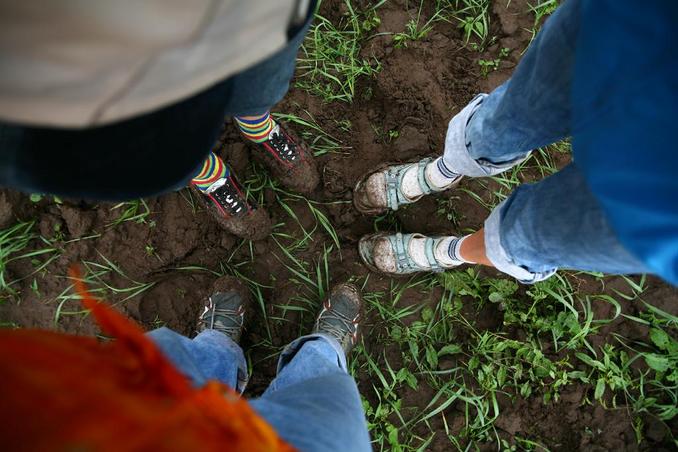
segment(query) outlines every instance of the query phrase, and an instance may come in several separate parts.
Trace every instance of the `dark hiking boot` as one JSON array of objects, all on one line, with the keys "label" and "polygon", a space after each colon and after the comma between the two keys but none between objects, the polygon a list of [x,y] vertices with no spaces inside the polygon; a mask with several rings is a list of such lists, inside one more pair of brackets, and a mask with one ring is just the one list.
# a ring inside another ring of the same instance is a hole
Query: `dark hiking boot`
[{"label": "dark hiking boot", "polygon": [[249,303],[249,292],[237,278],[230,276],[223,276],[214,283],[211,294],[205,303],[203,312],[200,316],[197,330],[200,332],[210,329],[218,331],[228,336],[234,341],[238,343],[241,337],[244,324],[245,314],[246,308]]},{"label": "dark hiking boot", "polygon": [[324,302],[323,307],[317,318],[313,331],[315,333],[321,333],[329,335],[335,338],[341,345],[346,354],[356,345],[359,335],[359,324],[362,319],[362,298],[359,290],[356,286],[346,283],[335,286],[332,290],[328,299]]},{"label": "dark hiking boot", "polygon": [[221,227],[239,237],[252,240],[260,240],[271,234],[271,222],[265,210],[259,208],[253,200],[249,200],[232,172],[229,176],[220,179],[215,182],[204,192],[200,192],[204,197],[208,205],[207,207]]},{"label": "dark hiking boot", "polygon": [[267,140],[261,143],[252,143],[258,150],[252,156],[266,166],[272,174],[273,178],[289,189],[299,193],[308,194],[316,188],[319,182],[319,176],[315,159],[306,144],[291,130],[276,122],[276,125],[269,134]]}]

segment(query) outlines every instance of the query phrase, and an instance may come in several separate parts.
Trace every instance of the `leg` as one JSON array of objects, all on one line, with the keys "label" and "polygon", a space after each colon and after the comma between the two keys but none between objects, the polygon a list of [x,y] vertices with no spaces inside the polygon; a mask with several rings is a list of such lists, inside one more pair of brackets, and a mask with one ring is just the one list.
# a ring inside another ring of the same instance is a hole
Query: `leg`
[{"label": "leg", "polygon": [[418,200],[421,196],[453,187],[463,175],[477,177],[497,174],[524,160],[532,149],[554,142],[568,135],[571,127],[570,90],[574,61],[574,48],[578,31],[579,0],[570,0],[560,7],[546,23],[509,80],[490,94],[480,94],[449,122],[443,157],[434,160],[426,159],[419,162],[420,171],[415,164],[395,166],[368,173],[359,180],[354,190],[354,205],[364,214],[378,214]]},{"label": "leg", "polygon": [[492,175],[502,172],[526,158],[531,150],[552,143],[569,135],[571,127],[570,95],[575,53],[575,47],[579,26],[579,0],[573,0],[565,3],[548,19],[509,80],[489,95],[479,95],[466,107],[450,121],[447,134],[443,162],[449,172],[475,177]]},{"label": "leg", "polygon": [[[538,183],[519,186],[509,198],[496,207],[486,221],[484,228],[474,234],[458,239],[454,237],[429,238],[425,237],[411,239],[405,248],[392,245],[395,236],[382,234],[361,239],[360,248],[362,260],[384,273],[399,274],[433,270],[452,267],[464,262],[477,263],[493,266],[525,283],[533,283],[549,277],[559,268],[619,274],[648,272],[646,266],[628,252],[618,240],[604,212],[589,189],[579,169],[572,163],[568,167]],[[414,263],[408,267],[400,265],[398,257],[404,254]],[[424,252],[425,240],[434,244],[430,259]],[[420,239],[423,243],[416,245],[415,241]]]},{"label": "leg", "polygon": [[222,159],[212,152],[208,156],[194,175],[191,181],[191,185],[204,196],[208,210],[222,227],[228,231],[240,237],[252,240],[259,240],[269,235],[271,228],[270,219],[263,209],[259,209],[256,202],[247,196],[246,192],[228,166]]},{"label": "leg", "polygon": [[290,39],[285,47],[267,59],[237,74],[231,78],[231,86],[232,94],[225,108],[226,115],[239,117],[248,116],[260,116],[269,111],[271,107],[279,102],[285,95],[289,89],[289,84],[294,74],[297,53],[311,24],[316,2],[312,1],[310,5],[306,22],[301,26],[289,32]]},{"label": "leg", "polygon": [[206,158],[201,167],[191,180],[192,185],[202,192],[206,192],[215,182],[222,178],[228,177],[230,173],[229,167],[224,163],[222,159],[212,152],[211,152],[209,156]]},{"label": "leg", "polygon": [[395,235],[381,233],[363,237],[359,245],[361,256],[368,266],[377,271],[389,274],[402,274],[427,271],[438,271],[465,263],[478,263],[494,267],[526,283],[537,282],[550,276],[559,268],[617,273],[643,273],[649,271],[638,259],[630,254],[617,239],[615,233],[575,164],[571,164],[563,170],[539,183],[521,186],[505,201],[496,207],[481,230],[466,237],[426,237],[419,234]]},{"label": "leg", "polygon": [[594,271],[617,274],[648,272],[647,268],[621,245],[609,223],[607,217],[590,191],[582,174],[573,162],[561,171],[538,183],[519,186],[509,198],[497,206],[485,222],[484,241],[487,256],[496,268],[525,282],[534,282],[549,276],[558,268]]},{"label": "leg", "polygon": [[359,394],[355,382],[347,373],[346,354],[356,343],[362,302],[357,288],[345,284],[334,287],[316,322],[313,334],[298,339],[288,346],[281,355],[278,367],[278,375],[260,399],[252,401],[252,405],[276,430],[282,438],[301,450],[336,450],[367,451],[371,450],[365,418]]},{"label": "leg", "polygon": [[298,339],[288,345],[281,355],[278,363],[277,376],[267,389],[265,394],[270,394],[280,389],[294,385],[310,379],[317,378],[323,376],[348,374],[347,363],[345,354],[335,339],[329,336],[318,334],[313,334]]},{"label": "leg", "polygon": [[288,348],[281,358],[278,376],[261,398],[251,401],[253,408],[273,426],[281,437],[300,450],[334,450],[367,451],[371,450],[365,417],[357,387],[353,379],[346,373],[344,353],[335,341],[328,336],[312,335],[297,340]]},{"label": "leg", "polygon": [[196,327],[200,334],[192,340],[166,328],[157,329],[148,333],[151,338],[180,371],[190,378],[195,386],[201,386],[211,379],[217,380],[241,392],[245,389],[247,381],[247,367],[243,352],[238,343],[242,333],[246,308],[249,303],[249,293],[245,286],[234,277],[224,276],[215,281],[211,290],[211,295],[206,299],[202,314]]},{"label": "leg", "polygon": [[270,108],[281,100],[288,90],[290,81],[294,74],[297,53],[310,26],[316,2],[310,2],[307,20],[300,28],[290,31],[291,38],[286,47],[265,61],[234,76],[232,83],[233,96],[227,107],[227,112],[235,117],[235,122],[244,138],[250,142],[255,150],[252,156],[269,169],[276,180],[289,189],[301,193],[310,193],[316,188],[320,180],[317,166],[310,149],[296,134],[285,125],[273,119],[270,113]]},{"label": "leg", "polygon": [[161,328],[148,332],[149,336],[180,371],[190,378],[196,387],[202,386],[209,380],[217,380],[242,392],[247,382],[247,367],[243,352],[239,345],[228,336],[214,330],[205,330],[194,339],[190,339],[166,328]]}]

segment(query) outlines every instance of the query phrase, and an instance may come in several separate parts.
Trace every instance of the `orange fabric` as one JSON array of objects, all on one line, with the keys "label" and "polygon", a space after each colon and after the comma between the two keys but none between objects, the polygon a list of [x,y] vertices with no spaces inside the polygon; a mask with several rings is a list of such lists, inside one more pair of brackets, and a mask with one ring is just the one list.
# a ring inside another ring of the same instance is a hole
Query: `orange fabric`
[{"label": "orange fabric", "polygon": [[0,331],[0,443],[3,450],[161,451],[290,451],[295,450],[282,441],[271,427],[241,398],[231,389],[217,382],[211,382],[199,389],[192,388],[186,377],[179,373],[135,323],[89,295],[81,282],[75,284],[86,308],[90,309],[105,334],[117,339],[102,343],[95,339],[39,330]]}]

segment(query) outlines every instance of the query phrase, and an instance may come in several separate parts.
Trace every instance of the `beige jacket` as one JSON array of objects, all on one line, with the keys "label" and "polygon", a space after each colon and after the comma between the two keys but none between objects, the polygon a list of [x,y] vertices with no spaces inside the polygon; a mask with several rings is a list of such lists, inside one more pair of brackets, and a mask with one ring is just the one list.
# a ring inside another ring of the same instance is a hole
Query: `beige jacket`
[{"label": "beige jacket", "polygon": [[309,1],[291,0],[0,0],[0,121],[46,126],[81,127],[104,124],[138,115],[178,101],[260,61],[283,47],[287,41],[286,33],[290,24],[304,20]]}]

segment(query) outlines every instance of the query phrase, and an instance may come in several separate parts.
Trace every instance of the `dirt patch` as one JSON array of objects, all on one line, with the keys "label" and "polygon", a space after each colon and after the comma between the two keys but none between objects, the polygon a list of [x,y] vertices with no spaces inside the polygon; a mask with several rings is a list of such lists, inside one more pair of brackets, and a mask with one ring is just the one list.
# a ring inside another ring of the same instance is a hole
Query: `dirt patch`
[{"label": "dirt patch", "polygon": [[[242,341],[254,371],[248,392],[259,394],[275,375],[275,356],[286,343],[310,329],[323,292],[330,284],[351,278],[363,282],[365,291],[372,293],[388,292],[394,282],[380,275],[370,275],[357,256],[357,239],[375,229],[431,233],[461,233],[479,228],[489,211],[462,190],[469,190],[485,197],[489,188],[473,180],[463,180],[459,190],[428,198],[377,220],[360,215],[351,204],[353,185],[366,170],[384,161],[407,161],[442,152],[448,120],[479,92],[488,92],[508,78],[530,38],[526,1],[494,2],[491,20],[496,42],[481,54],[463,46],[460,30],[453,23],[438,23],[425,38],[396,49],[391,35],[378,35],[364,45],[363,54],[377,56],[384,69],[373,79],[360,79],[354,104],[328,103],[294,88],[275,110],[304,116],[307,111],[328,134],[340,138],[346,153],[329,153],[318,158],[322,183],[308,198],[331,222],[337,234],[339,249],[304,200],[267,188],[256,193],[270,217],[275,234],[257,242],[242,241],[221,229],[193,192],[187,190],[144,201],[137,213],[148,212],[142,219],[118,222],[127,207],[68,200],[56,203],[49,196],[36,203],[15,192],[0,190],[0,228],[19,221],[35,221],[35,231],[55,242],[55,252],[10,263],[6,275],[20,295],[0,303],[1,322],[91,335],[97,332],[70,291],[66,273],[70,264],[82,261],[93,284],[110,301],[149,329],[165,325],[187,335],[193,334],[202,302],[221,273],[238,274],[248,279],[254,295],[248,326]],[[636,450],[668,446],[663,425],[651,418],[644,419],[646,441],[637,448],[632,419],[626,410],[604,410],[580,384],[563,391],[561,402],[544,404],[540,397],[503,396],[499,399],[500,414],[495,424],[502,439],[531,438],[555,450]],[[229,161],[242,181],[258,180],[259,174],[250,163],[251,152],[228,121],[216,150]],[[463,429],[463,404],[454,404],[444,411],[449,426],[436,417],[429,420],[436,433],[429,450],[450,450],[445,428],[456,434]],[[381,6],[379,32],[402,32],[414,11],[406,11],[406,2],[395,1]],[[494,331],[502,327],[503,315],[496,305],[486,305],[479,311],[471,299],[463,310],[479,330]],[[592,345],[602,345],[614,331],[632,339],[647,337],[647,328],[621,318],[602,329]],[[677,291],[653,279],[646,298],[665,311],[676,314]],[[365,349],[380,357],[384,348],[378,339],[386,331],[373,310],[366,324]],[[421,410],[435,394],[424,383],[419,389],[400,394],[405,406]],[[601,289],[595,279],[583,276],[580,289],[583,293],[608,293],[626,287],[620,277]],[[397,307],[424,305],[441,296],[438,292],[423,297],[417,289],[404,292]],[[484,78],[477,60],[495,58],[504,47],[512,51]],[[324,0],[321,13],[332,20],[346,11],[342,1]],[[395,370],[406,366],[398,349],[385,351],[389,363]],[[359,387],[373,404],[372,380],[358,375]],[[596,318],[611,316],[609,303],[596,306]],[[294,251],[295,264],[283,251],[301,241],[308,242]],[[629,303],[623,307],[625,313],[635,316],[638,308]],[[45,243],[33,239],[29,251],[44,248]],[[559,168],[567,163],[568,157],[556,157]],[[482,275],[498,277],[495,271],[482,270]],[[299,275],[314,275],[310,283]],[[311,231],[313,239],[308,241],[305,233]],[[349,121],[350,132],[341,127]],[[512,337],[521,338],[519,328]]]}]

